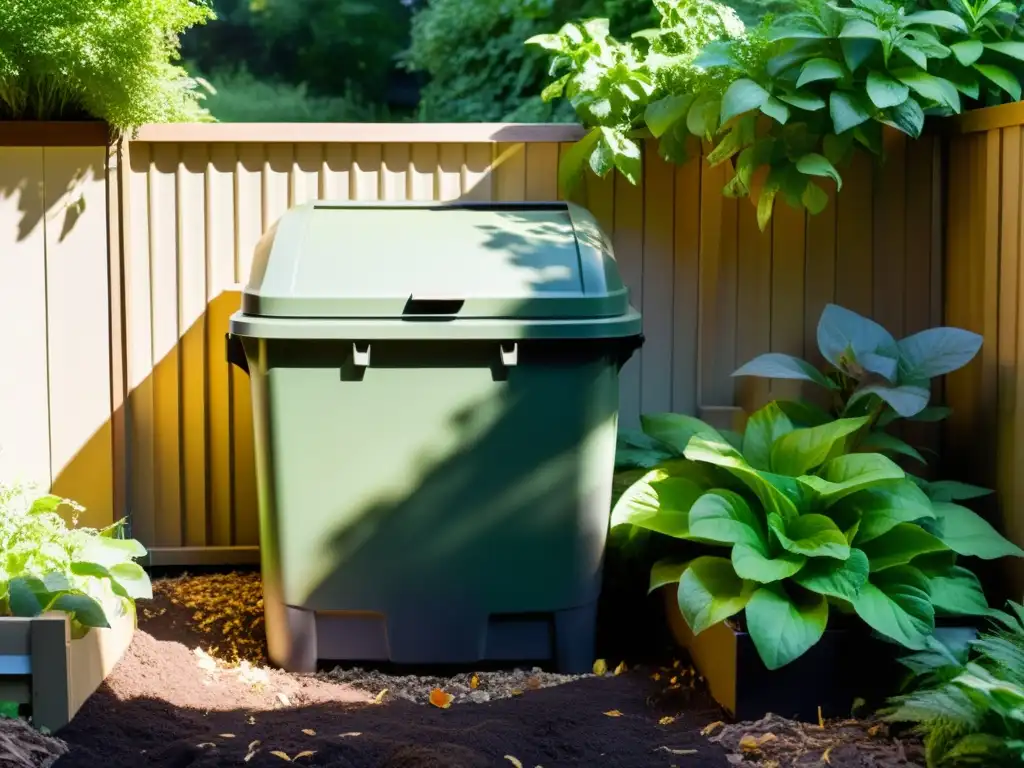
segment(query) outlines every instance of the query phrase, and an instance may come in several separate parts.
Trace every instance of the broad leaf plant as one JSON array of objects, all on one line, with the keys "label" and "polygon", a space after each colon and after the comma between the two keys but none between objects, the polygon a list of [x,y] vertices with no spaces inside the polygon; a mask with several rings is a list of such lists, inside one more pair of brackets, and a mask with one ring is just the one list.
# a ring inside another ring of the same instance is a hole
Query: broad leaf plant
[{"label": "broad leaf plant", "polygon": [[776,354],[761,356],[738,370],[736,374],[814,381],[834,397],[831,411],[803,402],[772,402],[750,416],[742,435],[717,430],[698,419],[680,414],[644,415],[641,434],[624,434],[618,457],[619,467],[643,467],[650,470],[624,492],[613,509],[612,526],[629,525],[699,545],[700,555],[691,559],[658,561],[651,570],[650,590],[677,583],[678,607],[695,635],[740,613],[764,664],[774,670],[800,657],[822,637],[832,613],[855,615],[870,628],[909,649],[929,649],[938,616],[985,616],[991,613],[979,580],[960,558],[993,559],[1024,554],[980,516],[958,502],[987,494],[986,490],[955,482],[929,482],[905,471],[890,456],[921,456],[913,448],[882,430],[898,418],[939,418],[946,412],[928,408],[930,380],[965,365],[978,351],[981,339],[954,327],[932,329],[896,342],[880,325],[838,306],[828,306],[818,327],[818,343],[831,368],[823,373],[804,361]]},{"label": "broad leaf plant", "polygon": [[566,25],[556,34],[535,36],[527,42],[550,50],[553,81],[543,92],[544,99],[567,97],[588,132],[562,159],[559,176],[564,193],[571,194],[586,166],[602,177],[615,168],[635,184],[642,171],[641,149],[643,130],[659,140],[659,153],[670,162],[685,163],[695,141],[707,142],[707,159],[712,165],[731,164],[725,195],[749,198],[757,205],[759,225],[765,229],[778,199],[818,214],[829,202],[820,180],[831,179],[841,188],[840,169],[857,146],[881,156],[884,125],[917,139],[928,117],[958,114],[965,108],[1020,100],[1024,57],[1024,27],[1019,4],[997,0],[833,0],[800,0],[796,10],[767,19],[748,30],[730,8],[710,0],[654,0],[661,25],[622,43],[609,35],[606,21],[598,19]]}]

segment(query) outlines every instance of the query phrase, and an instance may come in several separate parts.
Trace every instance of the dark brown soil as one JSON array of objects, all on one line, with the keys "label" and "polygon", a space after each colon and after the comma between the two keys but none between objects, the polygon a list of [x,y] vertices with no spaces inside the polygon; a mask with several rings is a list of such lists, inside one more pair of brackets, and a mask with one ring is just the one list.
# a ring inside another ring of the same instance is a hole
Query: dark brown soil
[{"label": "dark brown soil", "polygon": [[[71,748],[57,768],[182,768],[224,766],[282,766],[285,762],[343,768],[448,768],[592,766],[596,768],[721,768],[738,763],[749,766],[820,765],[825,746],[807,763],[819,742],[808,747],[799,725],[780,720],[745,726],[757,735],[771,730],[779,738],[759,743],[760,750],[744,749],[739,741],[744,731],[722,730],[720,711],[687,673],[685,664],[660,670],[636,668],[619,675],[593,676],[484,703],[456,702],[448,710],[383,695],[325,676],[298,676],[259,667],[262,654],[258,599],[253,599],[253,575],[157,583],[156,598],[140,609],[140,629],[124,658],[71,724],[58,734]],[[903,746],[864,727],[856,736],[846,727],[836,736],[846,745],[829,753],[830,768],[892,768],[914,764],[901,761]],[[242,666],[214,662],[206,650],[231,663],[241,657]],[[722,740],[721,746],[700,732],[710,724],[709,736]],[[218,603],[216,609],[200,597],[204,593]]]}]

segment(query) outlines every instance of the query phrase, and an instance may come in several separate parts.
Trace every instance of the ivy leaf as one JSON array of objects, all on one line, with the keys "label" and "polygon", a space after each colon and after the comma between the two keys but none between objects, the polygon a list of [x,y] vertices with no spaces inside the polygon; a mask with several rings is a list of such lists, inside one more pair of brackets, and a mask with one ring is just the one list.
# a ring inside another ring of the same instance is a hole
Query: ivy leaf
[{"label": "ivy leaf", "polygon": [[830,94],[830,114],[833,122],[833,126],[835,134],[841,134],[871,119],[871,114],[856,93],[837,90]]},{"label": "ivy leaf", "polygon": [[868,95],[874,105],[880,109],[885,109],[902,104],[909,96],[909,87],[897,81],[885,74],[872,70],[868,76],[866,84]]},{"label": "ivy leaf", "polygon": [[828,618],[828,605],[824,597],[809,594],[799,601],[795,600],[778,585],[761,587],[750,597],[745,613],[748,631],[761,659],[769,670],[776,670],[797,659],[818,642],[824,633]]},{"label": "ivy leaf", "polygon": [[995,65],[987,64],[978,64],[976,63],[973,68],[997,86],[1008,93],[1014,101],[1020,101],[1022,91],[1020,82],[1014,74],[1003,68]]},{"label": "ivy leaf", "polygon": [[831,178],[837,183],[837,190],[842,190],[842,180],[837,170],[827,158],[819,154],[811,153],[803,156],[797,161],[797,169],[804,174],[814,176]]},{"label": "ivy leaf", "polygon": [[951,44],[950,48],[958,62],[963,66],[970,66],[979,60],[984,52],[985,45],[979,40],[972,39]]},{"label": "ivy leaf", "polygon": [[803,66],[796,85],[800,88],[810,83],[825,80],[837,80],[845,76],[845,71],[841,64],[831,59],[819,57],[807,61]]},{"label": "ivy leaf", "polygon": [[689,627],[695,635],[743,610],[758,585],[738,578],[730,561],[723,558],[704,556],[694,560],[682,575],[679,582],[678,597],[679,607]]},{"label": "ivy leaf", "polygon": [[742,78],[733,82],[726,91],[722,99],[721,110],[721,122],[725,123],[737,116],[762,107],[768,100],[770,96],[769,92],[753,80]]}]

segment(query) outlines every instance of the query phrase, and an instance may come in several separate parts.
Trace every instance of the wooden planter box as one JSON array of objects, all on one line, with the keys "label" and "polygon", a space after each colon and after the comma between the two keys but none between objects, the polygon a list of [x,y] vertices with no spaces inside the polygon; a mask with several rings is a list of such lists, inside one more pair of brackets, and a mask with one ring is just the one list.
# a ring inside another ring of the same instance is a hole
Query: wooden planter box
[{"label": "wooden planter box", "polygon": [[134,613],[121,617],[107,629],[91,629],[83,638],[71,640],[70,621],[66,614],[53,612],[36,618],[0,618],[0,700],[30,705],[33,724],[54,732],[68,723],[119,661],[132,639],[136,624]]}]

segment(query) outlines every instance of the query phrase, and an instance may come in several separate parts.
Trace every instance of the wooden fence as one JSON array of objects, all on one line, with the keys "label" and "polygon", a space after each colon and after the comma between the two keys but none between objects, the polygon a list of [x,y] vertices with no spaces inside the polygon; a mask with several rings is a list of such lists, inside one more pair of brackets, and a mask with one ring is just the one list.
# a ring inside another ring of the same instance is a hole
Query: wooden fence
[{"label": "wooden fence", "polygon": [[[153,549],[154,562],[230,562],[255,558],[258,539],[251,417],[247,380],[224,362],[224,332],[247,276],[254,245],[261,232],[291,205],[316,197],[368,200],[549,200],[557,197],[557,158],[580,134],[569,126],[425,125],[172,125],[144,127],[111,168],[110,285],[123,284],[123,302],[112,296],[111,348],[88,365],[116,367],[122,361],[128,420],[122,441],[115,424],[112,455],[93,481],[123,489],[135,534]],[[833,301],[875,317],[899,336],[942,321],[941,142],[933,137],[910,143],[890,132],[884,166],[862,156],[844,171],[844,188],[825,212],[814,218],[780,204],[769,231],[759,232],[751,203],[723,198],[724,171],[697,158],[681,168],[665,164],[648,146],[641,187],[617,178],[587,178],[584,201],[612,236],[621,270],[644,317],[645,346],[622,373],[621,422],[635,426],[641,413],[676,410],[723,422],[769,398],[767,383],[730,378],[737,365],[766,350],[816,357],[815,328],[822,307]],[[36,290],[11,298],[20,306],[40,296]],[[782,381],[774,394],[791,392]]]}]

